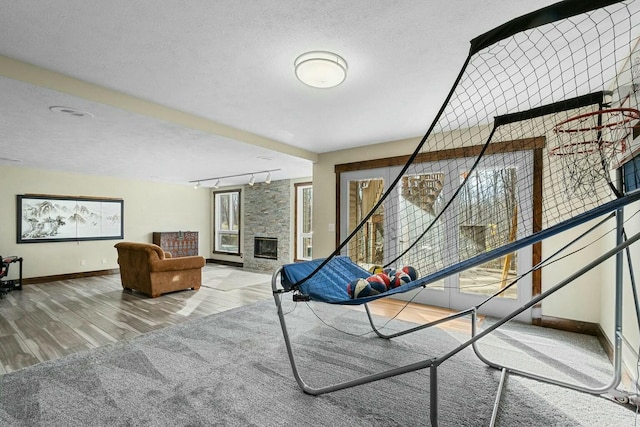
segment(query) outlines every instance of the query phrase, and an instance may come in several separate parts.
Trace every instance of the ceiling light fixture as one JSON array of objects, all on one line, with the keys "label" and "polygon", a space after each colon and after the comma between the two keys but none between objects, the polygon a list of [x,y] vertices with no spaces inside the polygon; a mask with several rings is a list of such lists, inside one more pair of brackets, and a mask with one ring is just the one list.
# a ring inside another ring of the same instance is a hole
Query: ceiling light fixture
[{"label": "ceiling light fixture", "polygon": [[271,182],[271,172],[267,172],[267,175],[265,181],[266,184],[270,184]]},{"label": "ceiling light fixture", "polygon": [[255,177],[252,173],[248,183],[251,186],[253,186],[255,182]]},{"label": "ceiling light fixture", "polygon": [[298,56],[294,62],[295,73],[297,78],[302,82],[307,85],[318,88],[329,88],[334,87],[340,84],[346,79],[348,66],[345,60],[337,54],[325,51],[311,51]]},{"label": "ceiling light fixture", "polygon": [[213,187],[217,189],[219,187],[220,183],[220,179],[218,178],[214,184],[214,186]]},{"label": "ceiling light fixture", "polygon": [[196,190],[201,186],[201,182],[199,181],[193,186],[194,190]]}]

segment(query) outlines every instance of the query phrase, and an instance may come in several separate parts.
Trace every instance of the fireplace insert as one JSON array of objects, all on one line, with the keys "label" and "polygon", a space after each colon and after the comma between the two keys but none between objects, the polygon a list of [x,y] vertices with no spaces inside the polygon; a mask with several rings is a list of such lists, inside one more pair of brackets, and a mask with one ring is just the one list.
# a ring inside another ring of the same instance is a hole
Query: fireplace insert
[{"label": "fireplace insert", "polygon": [[254,237],[254,258],[261,258],[272,259],[277,260],[277,249],[278,243],[277,238],[269,237]]}]

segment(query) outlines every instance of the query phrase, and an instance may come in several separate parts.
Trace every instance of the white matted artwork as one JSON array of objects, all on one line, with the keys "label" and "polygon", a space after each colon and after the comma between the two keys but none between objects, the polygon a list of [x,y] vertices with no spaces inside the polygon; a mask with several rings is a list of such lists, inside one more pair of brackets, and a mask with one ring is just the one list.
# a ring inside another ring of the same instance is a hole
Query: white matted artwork
[{"label": "white matted artwork", "polygon": [[122,199],[112,199],[39,195],[17,195],[17,243],[57,242],[64,241],[107,240],[123,239],[123,218],[124,208]]}]

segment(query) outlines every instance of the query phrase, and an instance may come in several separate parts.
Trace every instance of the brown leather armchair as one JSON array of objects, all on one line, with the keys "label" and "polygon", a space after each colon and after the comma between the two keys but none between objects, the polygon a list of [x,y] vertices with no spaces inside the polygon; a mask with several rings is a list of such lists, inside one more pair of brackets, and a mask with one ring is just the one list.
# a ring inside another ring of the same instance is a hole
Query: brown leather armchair
[{"label": "brown leather armchair", "polygon": [[123,289],[132,289],[149,295],[154,298],[168,292],[187,289],[200,289],[202,276],[201,270],[205,263],[204,257],[198,256],[193,256],[172,258],[170,253],[164,251],[157,245],[147,243],[121,242],[115,245],[118,252],[118,261]]}]

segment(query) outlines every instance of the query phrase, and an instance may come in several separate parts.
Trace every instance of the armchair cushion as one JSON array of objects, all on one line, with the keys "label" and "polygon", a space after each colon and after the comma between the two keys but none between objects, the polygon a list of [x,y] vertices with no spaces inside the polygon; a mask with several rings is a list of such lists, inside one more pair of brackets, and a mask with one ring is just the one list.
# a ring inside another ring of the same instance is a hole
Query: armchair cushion
[{"label": "armchair cushion", "polygon": [[164,293],[185,289],[199,289],[201,285],[201,270],[205,263],[204,257],[195,256],[172,258],[170,254],[165,252],[156,244],[129,242],[120,242],[114,246],[118,252],[118,263],[120,267],[121,282],[124,289],[133,289],[154,297],[158,296]]}]

